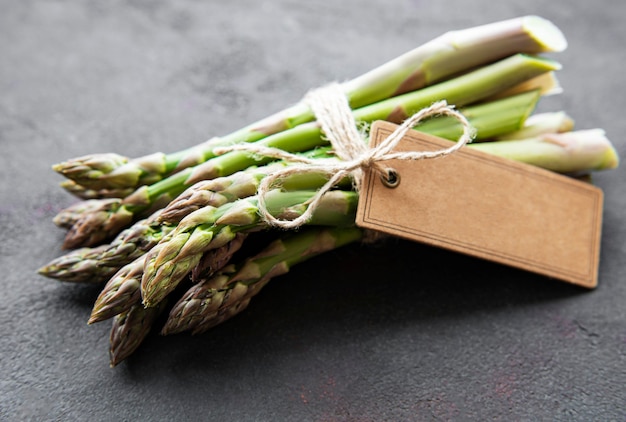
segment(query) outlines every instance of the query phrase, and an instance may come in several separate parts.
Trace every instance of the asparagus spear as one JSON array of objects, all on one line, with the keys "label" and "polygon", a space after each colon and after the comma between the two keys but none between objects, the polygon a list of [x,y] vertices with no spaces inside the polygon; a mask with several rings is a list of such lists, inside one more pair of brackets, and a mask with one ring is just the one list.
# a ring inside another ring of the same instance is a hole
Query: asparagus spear
[{"label": "asparagus spear", "polygon": [[530,164],[560,173],[577,173],[616,168],[619,163],[619,156],[611,143],[605,136],[605,132],[600,129],[593,129],[551,134],[544,134],[534,138],[523,140],[514,140],[472,144],[472,148],[503,157]]},{"label": "asparagus spear", "polygon": [[76,249],[53,260],[44,266],[38,269],[38,273],[44,276],[68,282],[85,283],[98,283],[110,277],[115,271],[111,272],[111,267],[103,267],[100,265],[102,254],[109,248],[108,244],[95,247],[87,247]]},{"label": "asparagus spear", "polygon": [[[145,306],[152,306],[170,293],[177,285],[198,263],[204,252],[222,246],[231,240],[237,233],[266,228],[258,213],[256,197],[243,199],[217,208],[208,207],[196,211],[183,219],[174,231],[172,232],[147,254],[141,286],[143,302]],[[309,223],[315,225],[329,225],[337,227],[353,225],[357,199],[357,193],[350,191],[330,191],[323,199]],[[282,218],[289,218],[303,213],[306,209],[303,203],[313,197],[315,191],[304,191],[282,192],[275,190],[267,194],[267,204],[269,212]]]},{"label": "asparagus spear", "polygon": [[169,232],[175,227],[171,224],[159,220],[160,210],[147,219],[141,220],[119,234],[111,243],[92,248],[88,247],[77,249],[55,259],[38,270],[42,275],[64,281],[100,283],[108,279],[123,266],[137,258],[153,247]]},{"label": "asparagus spear", "polygon": [[80,283],[84,282],[97,283],[112,275],[110,267],[101,267],[100,263],[102,255],[109,247],[109,245],[102,245],[95,247],[85,247],[74,250],[51,261],[44,266],[38,269],[38,273],[44,276],[68,282],[75,282]]},{"label": "asparagus spear", "polygon": [[[463,108],[460,110],[475,130],[474,142],[492,139],[500,135],[519,131],[524,125],[535,107],[540,97],[540,92],[536,90],[526,92],[501,99]],[[463,127],[457,119],[447,116],[430,119],[417,125],[416,130],[451,140],[457,140],[463,133]]]},{"label": "asparagus spear", "polygon": [[515,140],[526,139],[549,133],[560,133],[572,131],[574,127],[574,120],[564,112],[550,112],[542,113],[530,116],[526,121],[523,127],[516,131],[494,137],[496,140]]},{"label": "asparagus spear", "polygon": [[548,96],[558,94],[562,92],[562,89],[558,80],[555,75],[555,72],[548,72],[527,80],[517,85],[502,91],[490,97],[487,101],[491,101],[507,97],[532,90],[539,90],[542,96]]},{"label": "asparagus spear", "polygon": [[129,158],[115,153],[102,153],[100,154],[95,154],[78,157],[52,166],[53,169],[69,179],[75,181],[80,184],[87,187],[93,187],[90,180],[97,180],[102,177],[121,167],[129,162]]},{"label": "asparagus spear", "polygon": [[91,189],[79,184],[72,180],[65,180],[59,185],[68,192],[77,197],[85,200],[92,199],[115,198],[123,198],[131,194],[136,189],[130,188],[123,188]]},{"label": "asparagus spear", "polygon": [[[144,186],[123,200],[116,203],[107,203],[103,210],[96,209],[83,215],[68,232],[64,244],[64,248],[71,248],[94,245],[112,236],[131,223],[133,217],[151,208],[157,207],[159,202],[169,202],[190,185],[199,181],[224,176],[261,163],[268,163],[268,159],[259,159],[253,155],[238,151],[233,151],[196,166],[184,170],[150,186]],[[536,75],[557,69],[559,65],[550,60],[522,55],[516,55],[448,81],[364,107],[354,110],[355,119],[359,122],[365,123],[377,120],[401,121],[409,115],[435,101],[446,99],[450,103],[462,106],[471,104]],[[307,123],[271,136],[260,142],[262,145],[294,152],[306,151],[325,144],[320,129],[316,123]]]},{"label": "asparagus spear", "polygon": [[97,199],[81,201],[68,207],[57,214],[53,219],[53,223],[59,227],[63,228],[70,229],[82,219],[86,215],[99,212],[105,212],[115,206],[119,206],[119,199],[115,198],[109,198],[105,199]]},{"label": "asparagus spear", "polygon": [[319,254],[332,250],[352,242],[360,240],[363,231],[355,227],[342,229],[311,227],[306,230],[292,233],[274,241],[260,253],[248,259],[242,264],[228,271],[206,279],[190,288],[174,306],[163,329],[162,334],[172,334],[190,330],[195,334],[201,333],[244,310],[251,298],[255,295],[274,277],[287,273],[292,266]]},{"label": "asparagus spear", "polygon": [[[545,52],[558,52],[564,50],[567,45],[564,35],[550,22],[534,15],[446,33],[342,85],[352,108],[358,108],[437,83],[456,75],[518,53],[537,54]],[[314,116],[305,104],[299,103],[220,139],[213,139],[192,148],[167,155],[158,153],[132,160],[119,156],[102,164],[102,155],[89,156],[54,165],[55,170],[89,189],[108,189],[133,188],[154,183],[171,174],[211,158],[215,147],[242,142],[251,142],[313,120]]]}]

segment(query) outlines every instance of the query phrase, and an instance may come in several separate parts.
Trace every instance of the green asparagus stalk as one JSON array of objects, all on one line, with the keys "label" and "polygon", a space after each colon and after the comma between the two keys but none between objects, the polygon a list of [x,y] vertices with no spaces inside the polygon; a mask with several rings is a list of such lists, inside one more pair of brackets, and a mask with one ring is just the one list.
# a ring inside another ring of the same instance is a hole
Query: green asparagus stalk
[{"label": "green asparagus stalk", "polygon": [[342,229],[311,227],[311,228],[283,236],[273,242],[261,252],[230,271],[208,278],[192,286],[174,306],[162,331],[166,335],[190,330],[195,334],[201,333],[244,310],[251,298],[259,292],[272,278],[287,273],[291,267],[312,257],[361,239],[362,231],[355,227]]},{"label": "green asparagus stalk", "polygon": [[[133,306],[141,304],[141,296],[140,285],[146,258],[145,255],[121,268],[107,283],[95,301],[88,323],[91,324],[111,318],[128,310]],[[221,270],[241,247],[247,235],[240,233],[230,242],[220,247],[207,252],[202,257],[198,265],[192,271],[192,278],[208,277]]]},{"label": "green asparagus stalk", "polygon": [[68,282],[83,283],[98,283],[106,279],[112,275],[110,267],[100,267],[101,255],[106,252],[110,245],[101,245],[96,247],[87,247],[76,249],[53,260],[44,266],[38,269],[38,273],[44,276]]},{"label": "green asparagus stalk", "polygon": [[[475,136],[472,142],[477,142],[485,140],[490,140],[499,135],[515,132],[522,128],[533,111],[540,97],[540,91],[534,90],[501,99],[463,108],[460,110],[475,130]],[[463,132],[463,127],[457,119],[447,116],[443,117],[432,118],[415,126],[416,130],[451,140],[459,139]]]},{"label": "green asparagus stalk", "polygon": [[559,173],[578,173],[599,170],[612,169],[617,167],[619,163],[619,157],[613,145],[605,136],[605,132],[600,129],[591,129],[560,133],[539,135],[538,137],[524,140],[514,140],[472,144],[471,148],[509,159],[530,164]]},{"label": "green asparagus stalk", "polygon": [[106,212],[114,207],[119,207],[120,200],[115,198],[109,198],[105,199],[97,199],[81,201],[70,206],[58,213],[53,219],[53,223],[59,227],[63,228],[70,229],[81,220],[85,216],[93,213]]},{"label": "green asparagus stalk", "polygon": [[171,224],[159,220],[160,211],[157,211],[147,219],[141,220],[122,232],[110,243],[91,248],[87,247],[74,250],[53,260],[38,270],[40,274],[50,278],[71,282],[81,282],[100,283],[106,281],[123,266],[137,258],[153,247],[169,232],[175,227]]},{"label": "green asparagus stalk", "polygon": [[[170,293],[178,284],[199,262],[204,252],[220,247],[230,241],[237,233],[246,232],[267,228],[266,223],[259,216],[256,197],[242,199],[218,208],[207,207],[196,211],[183,219],[174,231],[172,232],[147,254],[141,286],[143,302],[145,306],[152,306]],[[332,191],[325,195],[309,224],[316,225],[328,225],[338,227],[353,225],[357,199],[357,193],[350,191]],[[282,192],[275,190],[266,195],[267,207],[270,213],[281,218],[289,218],[302,214],[306,208],[303,204],[314,196],[315,191],[302,191]]]},{"label": "green asparagus stalk", "polygon": [[95,247],[87,247],[76,249],[53,260],[44,266],[38,269],[39,274],[47,277],[56,279],[61,281],[79,283],[99,283],[105,280],[113,274],[116,270],[109,267],[103,267],[100,265],[102,256],[110,246],[106,244]]},{"label": "green asparagus stalk", "polygon": [[[445,99],[450,103],[461,107],[481,100],[529,78],[556,69],[560,66],[551,60],[522,55],[516,55],[448,81],[364,107],[354,110],[354,117],[358,122],[367,123],[376,120],[402,121],[406,117],[438,100]],[[234,151],[215,158],[195,167],[184,170],[150,186],[144,186],[129,196],[115,204],[109,203],[101,210],[96,209],[86,214],[69,229],[64,242],[64,248],[73,248],[94,245],[114,235],[132,222],[134,216],[157,206],[158,202],[169,202],[191,185],[199,181],[225,176],[244,169],[250,166],[267,163],[269,159],[260,159],[252,154]],[[325,144],[318,123],[306,123],[268,137],[259,143],[266,146],[293,152],[306,151]]]},{"label": "green asparagus stalk", "polygon": [[[54,165],[53,169],[86,189],[103,190],[116,190],[129,189],[134,190],[140,186],[155,183],[168,175],[180,170],[200,163],[212,157],[212,148],[224,145],[224,140],[213,138],[207,141],[187,149],[167,155],[159,152],[133,159],[119,160],[115,162],[111,160],[107,162],[107,166],[100,165],[100,160],[106,158],[106,154],[99,154],[71,159],[65,162]],[[93,162],[97,166],[102,167],[95,170],[89,169],[89,164]]]},{"label": "green asparagus stalk", "polygon": [[129,309],[116,316],[113,321],[110,336],[110,366],[114,367],[132,354],[140,345],[145,338],[149,333],[155,321],[166,308],[166,301],[163,302],[152,308],[145,308],[139,304],[134,305]]},{"label": "green asparagus stalk", "polygon": [[79,198],[87,200],[92,199],[115,198],[123,198],[131,194],[136,189],[130,188],[119,188],[97,189],[91,189],[79,184],[72,180],[66,180],[60,183],[61,187],[71,194]]},{"label": "green asparagus stalk", "polygon": [[89,202],[89,210],[79,215],[71,212],[76,208],[73,206],[69,208],[70,212],[64,210],[55,217],[54,222],[61,226],[59,222],[62,215],[64,221],[71,221],[71,217],[76,219],[69,229],[63,245],[63,249],[72,249],[76,247],[97,245],[110,238],[118,234],[120,231],[129,226],[136,220],[136,215],[126,207],[120,200],[114,199],[106,200],[89,200],[84,202]]},{"label": "green asparagus stalk", "polygon": [[[121,167],[129,162],[129,158],[115,153],[102,153],[83,156],[71,159],[65,162],[53,165],[53,169],[67,178],[76,182],[84,186],[92,188],[90,180],[97,180],[102,177]],[[103,188],[110,188],[109,185]]]},{"label": "green asparagus stalk", "polygon": [[529,91],[539,90],[542,96],[549,96],[561,93],[562,91],[561,85],[555,75],[555,72],[548,72],[535,77],[534,77],[508,89],[502,91],[490,97],[487,101],[492,101]]},{"label": "green asparagus stalk", "polygon": [[526,121],[523,127],[516,131],[494,137],[495,140],[514,140],[527,139],[550,133],[558,133],[569,132],[574,129],[574,120],[564,112],[560,112],[549,112],[532,115]]},{"label": "green asparagus stalk", "polygon": [[[518,53],[534,54],[563,51],[567,45],[565,38],[559,29],[550,22],[535,16],[527,16],[482,26],[449,32],[342,85],[352,108],[359,108],[395,96],[426,87],[445,80],[453,76]],[[305,104],[299,103],[220,139],[213,139],[192,148],[167,155],[158,153],[132,160],[118,156],[116,160],[104,160],[103,155],[88,156],[55,165],[54,169],[86,188],[98,190],[103,189],[137,188],[143,185],[151,184],[185,168],[196,165],[213,157],[213,149],[217,146],[230,145],[241,142],[251,142],[314,120],[313,114]]]}]

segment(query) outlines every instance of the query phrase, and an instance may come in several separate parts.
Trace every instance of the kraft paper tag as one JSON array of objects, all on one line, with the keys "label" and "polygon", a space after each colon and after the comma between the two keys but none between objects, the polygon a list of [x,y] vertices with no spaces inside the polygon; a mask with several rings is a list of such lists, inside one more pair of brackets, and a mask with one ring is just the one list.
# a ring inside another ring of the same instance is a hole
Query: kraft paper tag
[{"label": "kraft paper tag", "polygon": [[[385,164],[399,173],[400,183],[396,188],[389,188],[382,183],[379,173],[372,170],[365,172],[361,188],[356,225],[412,240],[444,248],[555,278],[589,288],[597,286],[602,216],[603,193],[600,189],[584,182],[545,170],[463,147],[460,151],[441,158],[416,161],[391,160]],[[400,142],[395,151],[437,150],[450,146],[450,141],[412,130]],[[371,131],[371,143],[378,144],[396,129],[397,125],[386,122],[374,122]]]}]

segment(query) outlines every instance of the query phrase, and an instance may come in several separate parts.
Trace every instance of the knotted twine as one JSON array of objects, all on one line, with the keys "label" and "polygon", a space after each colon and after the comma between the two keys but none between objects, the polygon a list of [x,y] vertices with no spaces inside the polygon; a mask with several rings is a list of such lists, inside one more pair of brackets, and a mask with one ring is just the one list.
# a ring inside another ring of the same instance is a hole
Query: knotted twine
[{"label": "knotted twine", "polygon": [[[377,146],[370,148],[364,134],[360,133],[347,98],[340,85],[335,83],[310,91],[302,100],[310,107],[327,139],[332,144],[333,153],[340,159],[312,159],[278,149],[250,143],[217,148],[214,152],[220,154],[232,151],[245,151],[257,155],[281,159],[295,164],[273,172],[264,177],[260,183],[257,192],[259,213],[268,225],[286,229],[293,229],[307,223],[327,192],[346,176],[352,175],[354,187],[358,191],[364,169],[371,168],[386,176],[387,170],[382,163],[391,160],[414,160],[431,159],[446,156],[455,152],[471,141],[474,135],[474,130],[463,114],[457,111],[445,101],[439,101],[419,111],[408,118],[392,133]],[[266,196],[277,182],[295,174],[307,173],[322,174],[330,178],[304,205],[308,208],[299,216],[290,220],[277,219],[269,212],[266,205]],[[463,125],[463,133],[457,142],[448,148],[432,151],[412,151],[394,152],[393,150],[406,133],[421,121],[436,115],[448,115],[458,120]]]}]

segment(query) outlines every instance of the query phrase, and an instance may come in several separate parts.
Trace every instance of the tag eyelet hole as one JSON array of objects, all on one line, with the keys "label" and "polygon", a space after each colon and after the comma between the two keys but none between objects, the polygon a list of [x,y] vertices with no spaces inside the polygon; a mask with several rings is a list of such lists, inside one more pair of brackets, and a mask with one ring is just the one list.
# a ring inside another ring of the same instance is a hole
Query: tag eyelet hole
[{"label": "tag eyelet hole", "polygon": [[380,175],[381,182],[387,187],[390,188],[396,188],[400,183],[400,176],[398,172],[393,169],[389,168],[387,169],[386,169],[385,173]]}]

